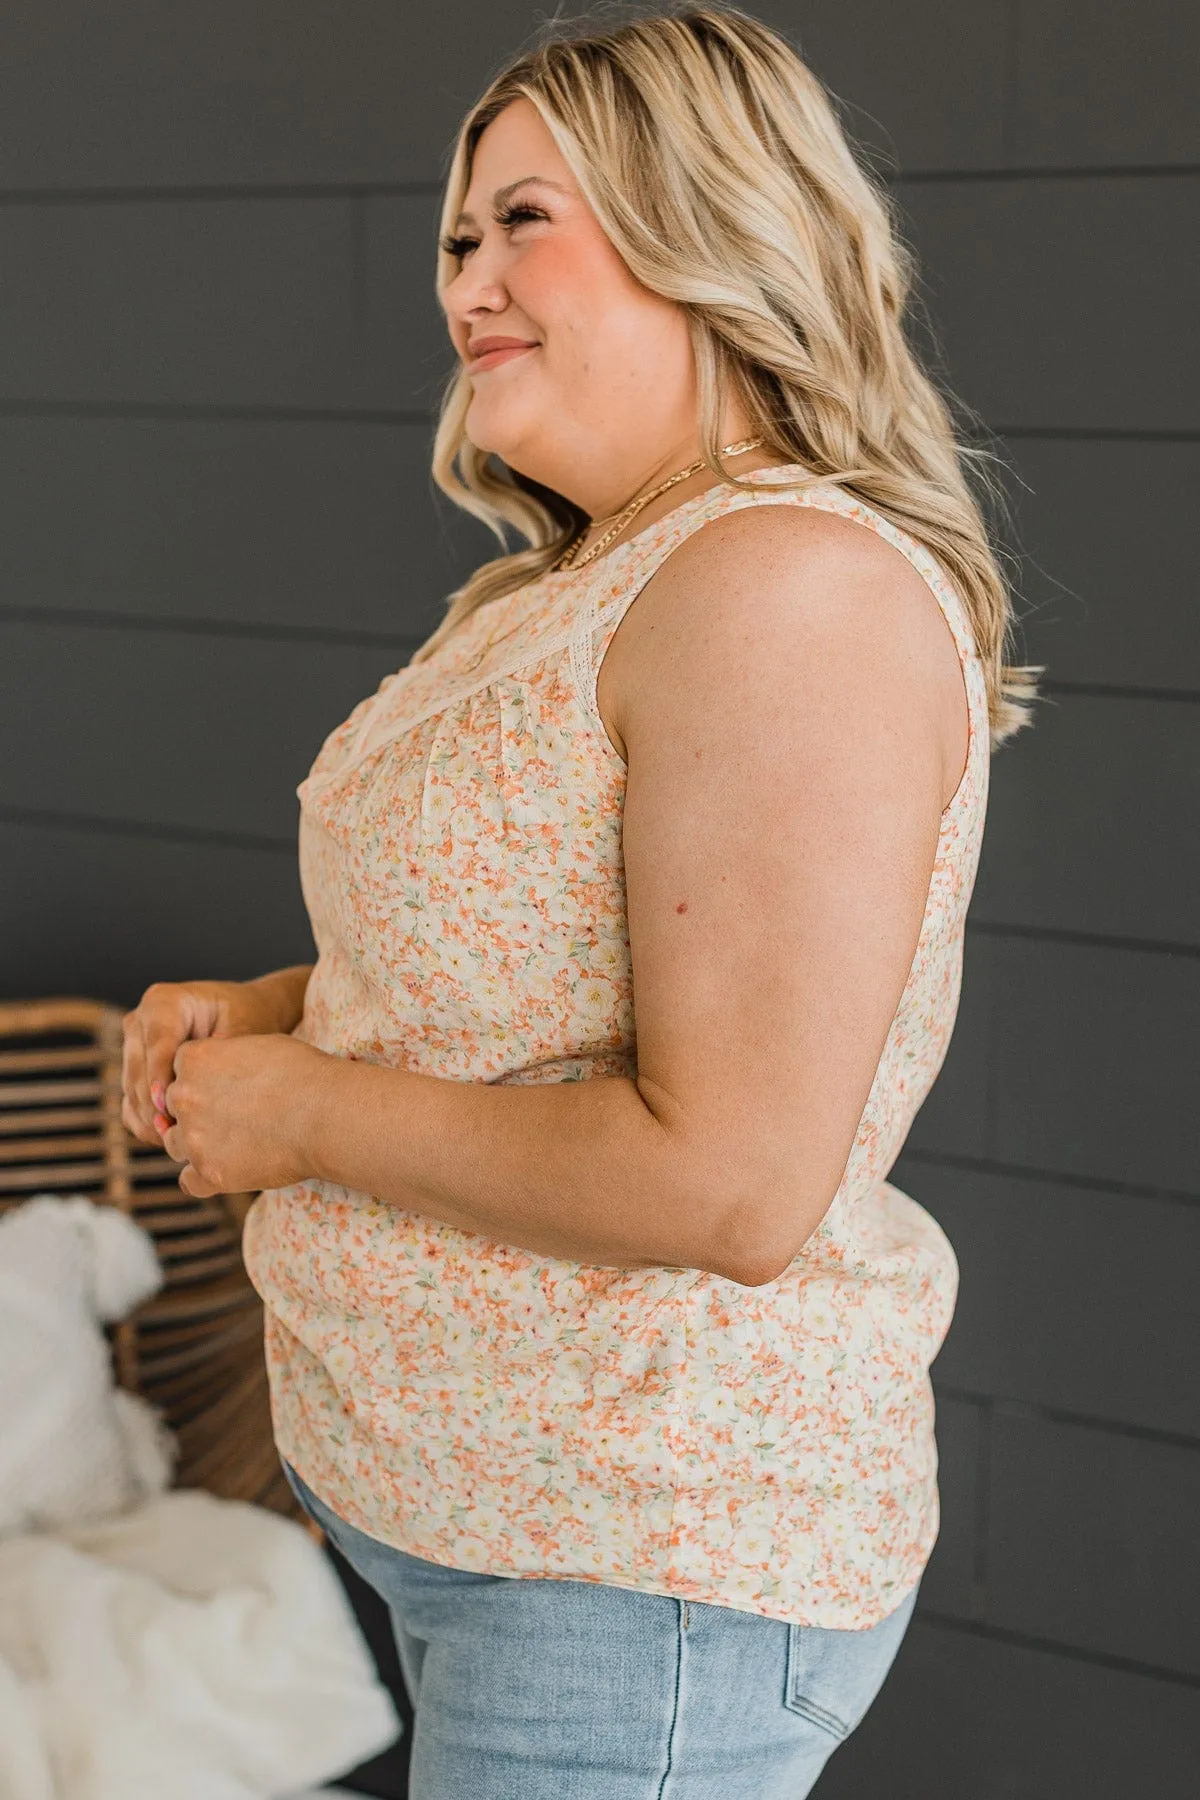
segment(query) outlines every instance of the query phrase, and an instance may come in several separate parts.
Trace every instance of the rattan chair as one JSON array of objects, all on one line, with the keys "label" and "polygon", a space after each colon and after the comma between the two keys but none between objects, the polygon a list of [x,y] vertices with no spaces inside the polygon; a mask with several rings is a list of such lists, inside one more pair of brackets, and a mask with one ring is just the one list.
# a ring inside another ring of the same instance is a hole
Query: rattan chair
[{"label": "rattan chair", "polygon": [[166,1153],[141,1144],[122,1122],[122,1009],[87,998],[67,997],[0,1003],[0,1211],[37,1193],[78,1194],[122,1209],[152,1235],[165,1278],[160,1291],[110,1332],[117,1382],[161,1408],[181,1447],[175,1485],[203,1488],[221,1497],[250,1501],[295,1518],[304,1518],[287,1483],[273,1442],[262,1342],[262,1307],[241,1263],[241,1229],[254,1194],[231,1194],[202,1199],[188,1196],[178,1187],[178,1167]]}]

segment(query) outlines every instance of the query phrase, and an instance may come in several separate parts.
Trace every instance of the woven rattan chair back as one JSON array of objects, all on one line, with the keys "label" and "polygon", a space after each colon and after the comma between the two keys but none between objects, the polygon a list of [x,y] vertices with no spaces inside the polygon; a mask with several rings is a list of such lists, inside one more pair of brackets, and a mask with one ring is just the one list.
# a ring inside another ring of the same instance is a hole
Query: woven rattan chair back
[{"label": "woven rattan chair back", "polygon": [[219,1496],[254,1502],[293,1517],[302,1516],[286,1482],[273,1441],[263,1352],[261,1304],[244,1271],[240,1233],[253,1193],[194,1198],[179,1189],[178,1166],[165,1153],[136,1141],[122,1123],[123,1010],[88,998],[67,997],[0,1003],[0,1213],[37,1193],[77,1194],[120,1208],[152,1235],[165,1280],[161,1291],[110,1332],[117,1381],[161,1408],[180,1445],[176,1485],[203,1488]]}]

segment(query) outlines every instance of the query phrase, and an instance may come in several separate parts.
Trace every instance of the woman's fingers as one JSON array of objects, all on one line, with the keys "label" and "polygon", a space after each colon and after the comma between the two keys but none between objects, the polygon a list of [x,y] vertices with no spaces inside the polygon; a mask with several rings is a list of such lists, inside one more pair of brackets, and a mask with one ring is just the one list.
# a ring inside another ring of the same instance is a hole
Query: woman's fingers
[{"label": "woman's fingers", "polygon": [[146,1050],[146,1088],[151,1105],[156,1112],[166,1112],[165,1092],[175,1076],[174,1062],[177,1051],[189,1035],[187,1023],[176,1016],[167,1018],[157,1017],[153,1013],[147,1023],[145,1036]]},{"label": "woman's fingers", "polygon": [[145,1076],[145,1050],[140,1009],[136,1009],[123,1017],[124,1039],[122,1064],[123,1122],[141,1141],[152,1142],[157,1140],[153,1130],[153,1109]]},{"label": "woman's fingers", "polygon": [[189,1163],[182,1168],[178,1177],[178,1184],[182,1192],[192,1197],[209,1198],[222,1191],[203,1179]]},{"label": "woman's fingers", "polygon": [[161,1144],[166,1153],[176,1162],[182,1165],[187,1163],[189,1159],[182,1141],[182,1131],[176,1124],[171,1124],[161,1135]]},{"label": "woman's fingers", "polygon": [[131,1104],[127,1092],[123,1098],[121,1118],[126,1128],[138,1141],[156,1146],[161,1143],[161,1134],[151,1126],[149,1128]]},{"label": "woman's fingers", "polygon": [[139,1140],[156,1145],[161,1142],[161,1131],[156,1121],[165,1114],[165,1091],[174,1076],[174,1058],[181,1042],[189,1036],[190,1024],[182,993],[168,984],[155,984],[145,991],[139,1006],[123,1017],[124,1038],[122,1076],[125,1109],[124,1122]]}]

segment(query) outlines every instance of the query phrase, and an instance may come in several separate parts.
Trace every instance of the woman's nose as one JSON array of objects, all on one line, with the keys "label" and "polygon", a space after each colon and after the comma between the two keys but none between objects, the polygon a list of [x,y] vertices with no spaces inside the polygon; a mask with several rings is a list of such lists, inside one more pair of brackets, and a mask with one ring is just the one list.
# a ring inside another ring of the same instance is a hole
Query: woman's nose
[{"label": "woman's nose", "polygon": [[509,301],[497,258],[488,260],[488,252],[480,245],[446,290],[446,306],[464,326],[471,327],[482,317],[503,309]]}]

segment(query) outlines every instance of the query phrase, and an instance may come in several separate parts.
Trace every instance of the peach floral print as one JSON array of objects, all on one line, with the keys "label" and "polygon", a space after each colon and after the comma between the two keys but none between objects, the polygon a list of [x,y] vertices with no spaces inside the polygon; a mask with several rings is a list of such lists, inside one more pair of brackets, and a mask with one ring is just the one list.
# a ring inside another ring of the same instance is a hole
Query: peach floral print
[{"label": "peach floral print", "polygon": [[[245,1262],[264,1303],[274,1426],[280,1450],[333,1510],[381,1541],[443,1565],[516,1577],[571,1577],[731,1606],[798,1624],[863,1629],[889,1615],[917,1582],[938,1534],[939,1512],[930,1366],[951,1322],[959,1276],[952,1247],[932,1217],[886,1178],[946,1055],[959,1001],[965,916],[977,871],[988,790],[990,749],[985,682],[961,599],[926,548],[840,488],[773,492],[772,479],[804,472],[795,465],[757,471],[750,491],[722,487],[687,502],[584,570],[551,573],[473,614],[429,661],[393,673],[325,739],[300,794],[299,873],[318,951],[297,1036],[330,1052],[463,1081],[534,1083],[636,1073],[637,1053],[621,844],[626,771],[597,714],[594,674],[624,612],[669,552],[708,520],[749,504],[805,504],[837,512],[880,534],[915,565],[937,598],[959,651],[971,714],[966,772],[943,817],[920,937],[837,1194],[825,1218],[779,1279],[753,1289],[693,1268],[619,1269],[545,1257],[320,1180],[262,1192],[246,1220]],[[490,633],[499,641],[471,667]]]}]

